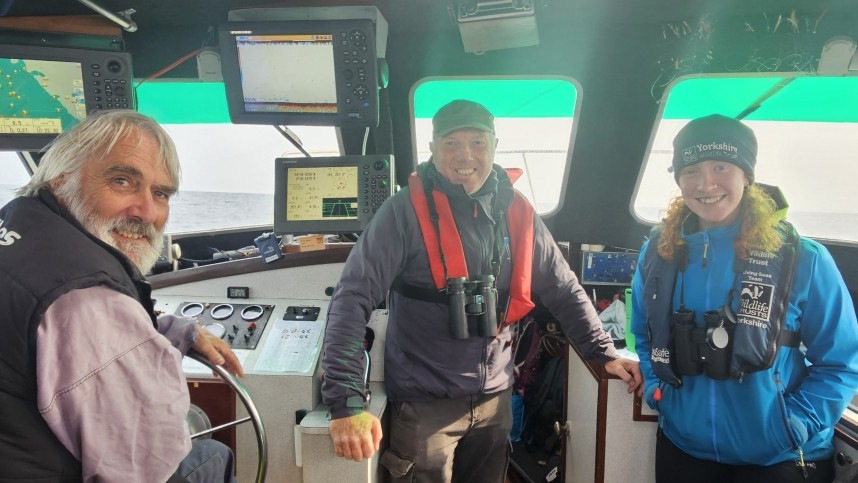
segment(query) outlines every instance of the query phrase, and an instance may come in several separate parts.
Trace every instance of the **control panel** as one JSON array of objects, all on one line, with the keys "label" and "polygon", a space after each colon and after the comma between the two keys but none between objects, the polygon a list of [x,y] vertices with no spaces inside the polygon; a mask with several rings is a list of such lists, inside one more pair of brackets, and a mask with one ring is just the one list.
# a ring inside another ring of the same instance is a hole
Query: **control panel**
[{"label": "control panel", "polygon": [[392,190],[393,168],[389,158],[385,156],[377,156],[365,160],[361,163],[359,181],[360,187],[359,199],[361,229],[365,228],[372,216],[386,199],[391,196]]},{"label": "control panel", "polygon": [[336,30],[335,61],[339,70],[338,83],[338,108],[344,115],[344,125],[363,125],[376,126],[378,121],[378,87],[374,31],[373,24],[369,20],[352,21]]},{"label": "control panel", "polygon": [[318,318],[320,311],[320,307],[310,306],[288,306],[285,313],[282,318],[285,320],[293,320],[316,321]]},{"label": "control panel", "polygon": [[258,304],[183,302],[176,311],[175,315],[188,317],[196,319],[200,325],[213,334],[223,339],[229,343],[232,349],[255,349],[260,339],[273,310],[273,306]]}]

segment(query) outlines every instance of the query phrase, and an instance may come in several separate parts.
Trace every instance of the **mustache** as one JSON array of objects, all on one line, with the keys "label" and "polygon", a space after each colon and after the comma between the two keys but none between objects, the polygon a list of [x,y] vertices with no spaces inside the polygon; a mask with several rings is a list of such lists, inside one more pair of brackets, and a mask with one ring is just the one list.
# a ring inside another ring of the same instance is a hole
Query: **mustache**
[{"label": "mustache", "polygon": [[127,218],[123,217],[105,220],[106,222],[105,226],[108,231],[114,231],[123,232],[138,236],[144,237],[150,241],[153,241],[159,239],[158,232],[152,223],[145,223],[135,218]]}]

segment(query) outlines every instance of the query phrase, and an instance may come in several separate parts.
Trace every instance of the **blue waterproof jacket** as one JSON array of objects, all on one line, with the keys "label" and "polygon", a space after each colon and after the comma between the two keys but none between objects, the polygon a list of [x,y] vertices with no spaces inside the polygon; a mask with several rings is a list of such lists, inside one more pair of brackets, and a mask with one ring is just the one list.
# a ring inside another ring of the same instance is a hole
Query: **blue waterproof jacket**
[{"label": "blue waterproof jacket", "polygon": [[[783,328],[800,332],[803,349],[780,347],[772,368],[746,375],[741,379],[715,380],[704,375],[682,377],[682,387],[673,387],[660,381],[652,370],[644,300],[656,294],[644,294],[644,260],[650,243],[643,246],[633,284],[632,328],[645,382],[644,397],[648,404],[659,412],[659,423],[665,435],[682,450],[695,457],[730,464],[768,465],[796,459],[801,449],[805,460],[823,459],[833,453],[833,428],[858,388],[858,323],[854,306],[840,273],[827,249],[813,240],[802,238]],[[674,310],[680,306],[680,288],[684,283],[684,305],[695,312],[698,326],[702,326],[702,314],[708,310],[716,310],[727,302],[729,292],[736,284],[733,243],[739,229],[739,223],[682,236],[688,245],[688,266],[684,275],[678,275],[674,294],[658,294],[659,298],[672,296]],[[662,393],[661,401],[655,402],[653,395],[660,385]]]}]

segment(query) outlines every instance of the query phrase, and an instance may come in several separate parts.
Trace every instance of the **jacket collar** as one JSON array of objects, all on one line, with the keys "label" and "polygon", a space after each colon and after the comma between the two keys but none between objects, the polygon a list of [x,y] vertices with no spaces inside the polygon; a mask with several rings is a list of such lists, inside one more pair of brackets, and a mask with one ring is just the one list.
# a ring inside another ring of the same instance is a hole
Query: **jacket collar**
[{"label": "jacket collar", "polygon": [[497,164],[493,165],[492,170],[482,187],[474,194],[468,195],[462,185],[453,184],[438,172],[431,159],[420,164],[417,169],[418,175],[431,184],[433,188],[437,189],[447,195],[454,210],[458,207],[472,209],[473,202],[477,204],[487,216],[493,220],[493,203],[498,203],[497,210],[505,211],[512,202],[514,195],[511,181],[505,170]]},{"label": "jacket collar", "polygon": [[123,268],[135,283],[144,279],[137,266],[133,263],[120,251],[106,243],[85,229],[81,223],[63,206],[52,192],[47,188],[42,188],[37,193],[36,198],[51,211],[82,233],[95,243],[110,253],[115,258],[119,261]]}]

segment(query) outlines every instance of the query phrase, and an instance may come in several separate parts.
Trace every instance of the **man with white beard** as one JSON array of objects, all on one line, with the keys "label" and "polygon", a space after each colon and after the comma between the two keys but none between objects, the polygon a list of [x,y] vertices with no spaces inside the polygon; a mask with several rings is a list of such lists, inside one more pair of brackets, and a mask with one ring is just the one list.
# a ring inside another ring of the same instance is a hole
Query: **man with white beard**
[{"label": "man with white beard", "polygon": [[181,363],[183,354],[193,347],[212,361],[241,376],[242,367],[226,342],[197,327],[193,320],[169,315],[155,318],[148,284],[143,276],[156,261],[169,211],[170,197],[178,190],[180,169],[175,146],[165,131],[151,119],[132,111],[116,110],[92,115],[51,144],[30,182],[18,191],[18,196],[0,209],[0,332],[0,437],[0,481],[192,481],[196,482],[235,481],[232,451],[216,441],[191,442],[184,423],[190,401]]}]

